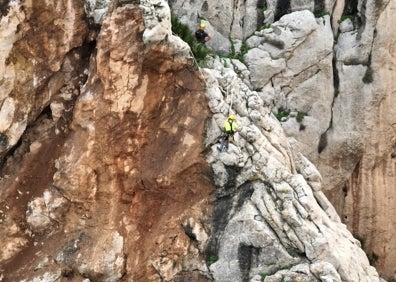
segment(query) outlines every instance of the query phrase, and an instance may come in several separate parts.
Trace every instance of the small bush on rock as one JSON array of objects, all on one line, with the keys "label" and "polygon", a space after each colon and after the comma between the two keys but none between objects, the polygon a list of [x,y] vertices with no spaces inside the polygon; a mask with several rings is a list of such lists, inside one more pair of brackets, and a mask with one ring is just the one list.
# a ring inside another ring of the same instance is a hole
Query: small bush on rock
[{"label": "small bush on rock", "polygon": [[189,45],[191,50],[194,57],[198,63],[202,63],[205,60],[206,56],[212,53],[211,50],[204,45],[196,41],[194,34],[189,28],[187,25],[183,24],[178,20],[176,16],[172,14],[171,16],[172,32],[178,36]]},{"label": "small bush on rock", "polygon": [[290,110],[285,109],[281,108],[279,109],[277,114],[275,114],[276,118],[280,121],[285,121],[285,119],[289,116],[290,112]]},{"label": "small bush on rock", "polygon": [[296,118],[297,122],[301,123],[303,120],[306,115],[307,117],[307,113],[303,112],[297,112],[297,114]]},{"label": "small bush on rock", "polygon": [[214,255],[215,256],[211,256],[207,259],[206,264],[209,266],[214,263],[218,260],[218,257]]},{"label": "small bush on rock", "polygon": [[318,18],[323,17],[327,15],[330,15],[330,13],[326,11],[322,11],[322,12],[315,13],[315,17]]},{"label": "small bush on rock", "polygon": [[348,19],[351,19],[353,21],[355,17],[355,15],[342,15],[340,19],[339,18],[338,23],[340,23]]}]

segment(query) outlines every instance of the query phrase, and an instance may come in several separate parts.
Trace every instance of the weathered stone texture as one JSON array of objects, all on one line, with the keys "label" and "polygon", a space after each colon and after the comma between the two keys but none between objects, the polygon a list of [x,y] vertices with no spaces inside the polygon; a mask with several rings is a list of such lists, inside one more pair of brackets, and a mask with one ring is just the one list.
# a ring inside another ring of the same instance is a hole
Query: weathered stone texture
[{"label": "weathered stone texture", "polygon": [[[66,100],[70,98],[73,104],[54,102],[51,107],[55,115],[42,118],[47,134],[29,146],[24,141],[18,151],[32,149],[21,162],[11,157],[7,161],[9,175],[3,183],[1,208],[5,203],[5,199],[14,201],[16,192],[21,191],[20,202],[4,212],[5,230],[0,229],[2,237],[9,248],[3,250],[1,258],[6,270],[2,275],[13,281],[32,280],[48,281],[62,277],[88,278],[92,281],[119,281],[124,275],[136,281],[173,281],[179,277],[208,277],[203,251],[210,232],[210,193],[212,185],[205,175],[210,175],[210,169],[202,155],[203,148],[201,143],[207,112],[203,82],[197,69],[192,68],[188,45],[170,33],[170,11],[166,2],[140,1],[140,5],[123,5],[114,9],[111,15],[105,18],[97,40],[97,51],[90,61],[89,71],[82,69],[87,76],[86,82],[70,93],[66,91],[55,92]],[[28,256],[19,255],[21,250],[28,253],[40,252],[40,260],[28,260]],[[17,170],[11,171],[12,165],[21,167],[20,181],[12,182],[12,178],[17,177]],[[64,117],[72,121],[69,128],[60,128]],[[41,172],[31,160],[35,158],[43,161]],[[56,192],[61,198],[49,196],[45,189]],[[53,140],[54,152],[47,145],[49,140]],[[44,134],[40,126],[34,127],[38,134]],[[11,107],[2,114],[7,117],[12,111]],[[21,215],[27,211],[27,225]],[[62,208],[58,200],[62,200],[68,208]],[[33,181],[37,172],[39,181]],[[76,63],[71,61],[69,67]]]},{"label": "weathered stone texture", "polygon": [[[29,1],[1,1],[0,44],[0,231],[3,247],[0,251],[0,280],[21,281],[50,281],[68,279],[99,281],[118,281],[124,279],[139,281],[255,281],[301,281],[380,281],[379,276],[366,257],[389,279],[394,278],[393,219],[396,150],[395,135],[394,34],[392,30],[394,1],[357,1],[355,8],[342,1],[187,1],[169,1],[173,11],[193,31],[202,19],[213,38],[207,45],[220,53],[245,52],[243,59],[210,57],[204,71],[193,66],[188,45],[171,32],[170,9],[166,0],[116,1]],[[216,147],[223,123],[230,111],[237,115],[240,128],[227,152],[217,153]],[[356,17],[337,23],[343,11],[357,13]],[[367,257],[352,234],[363,239]],[[332,14],[316,18],[313,13],[324,12]],[[279,122],[274,115],[284,115]]]},{"label": "weathered stone texture", "polygon": [[73,49],[82,45],[87,37],[88,31],[84,17],[83,4],[79,0],[59,1],[53,3],[46,1],[25,1],[21,3],[11,0],[8,14],[2,20],[0,29],[2,41],[0,55],[0,99],[1,103],[0,112],[6,118],[0,129],[4,140],[0,146],[0,158],[8,150],[16,144],[28,125],[33,122],[42,111],[55,97],[70,78],[66,69],[61,70],[65,63],[68,54]]},{"label": "weathered stone texture", "polygon": [[[211,241],[210,249],[218,254],[218,260],[209,267],[216,281],[249,281],[258,275],[266,273],[265,281],[279,281],[276,279],[291,279],[295,281],[315,281],[319,280],[338,281],[379,281],[379,276],[369,262],[359,243],[340,221],[334,209],[321,193],[321,177],[319,173],[309,161],[301,155],[295,156],[279,124],[266,108],[267,101],[263,101],[257,93],[246,88],[232,71],[223,67],[220,62],[214,61],[210,67],[215,70],[207,70],[208,97],[215,122],[211,123],[214,127],[230,113],[236,114],[238,123],[241,128],[227,152],[218,152],[215,145],[211,145],[212,153],[209,157],[217,182],[217,205],[222,206],[225,201],[230,206],[223,217],[223,223],[213,230],[216,240]],[[230,86],[239,90],[237,95],[232,92],[227,96],[218,95]],[[238,106],[239,102],[247,107],[241,110]],[[296,269],[306,269],[300,272]]]}]

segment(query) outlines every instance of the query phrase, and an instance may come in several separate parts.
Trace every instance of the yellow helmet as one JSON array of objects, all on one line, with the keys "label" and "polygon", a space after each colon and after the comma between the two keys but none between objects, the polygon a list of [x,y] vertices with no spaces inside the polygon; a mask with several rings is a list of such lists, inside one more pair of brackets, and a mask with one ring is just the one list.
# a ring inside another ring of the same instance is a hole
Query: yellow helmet
[{"label": "yellow helmet", "polygon": [[232,115],[229,115],[228,119],[231,120],[235,120],[235,118],[236,120],[235,115],[231,114]]},{"label": "yellow helmet", "polygon": [[203,23],[201,23],[200,26],[201,29],[203,29],[207,26]]}]

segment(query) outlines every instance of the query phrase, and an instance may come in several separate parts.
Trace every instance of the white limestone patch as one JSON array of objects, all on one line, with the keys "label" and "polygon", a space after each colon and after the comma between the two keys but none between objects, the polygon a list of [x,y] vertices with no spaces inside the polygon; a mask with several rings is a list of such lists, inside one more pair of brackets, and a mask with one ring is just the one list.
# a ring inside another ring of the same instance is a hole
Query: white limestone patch
[{"label": "white limestone patch", "polygon": [[13,98],[9,97],[8,96],[3,102],[0,109],[0,132],[3,132],[7,130],[11,125],[13,121],[15,110],[15,102]]},{"label": "white limestone patch", "polygon": [[[318,276],[329,281],[380,281],[374,268],[369,265],[367,258],[359,245],[339,219],[334,209],[321,190],[322,177],[317,169],[303,155],[294,153],[280,124],[273,115],[269,114],[268,103],[263,100],[264,96],[243,86],[243,81],[233,75],[230,69],[224,70],[220,64],[213,62],[214,71],[206,69],[208,99],[213,113],[207,135],[211,142],[207,141],[212,150],[208,158],[213,170],[218,195],[234,197],[231,211],[225,225],[225,229],[217,234],[219,244],[218,261],[211,265],[210,269],[216,281],[231,281],[236,277],[242,280],[264,273],[275,273],[265,281],[276,281],[280,278],[287,277],[293,281],[304,279],[315,280]],[[215,148],[213,132],[218,132],[227,116],[230,112],[234,113],[241,128],[235,139],[230,145],[228,151],[219,153]],[[243,261],[251,257],[241,259],[241,253],[250,256],[248,252],[254,252],[256,261],[249,269],[244,269]],[[250,189],[251,193],[245,195],[242,190]],[[272,259],[273,264],[269,267],[268,259]],[[294,266],[285,271],[285,265]],[[294,258],[293,253],[300,254]]]}]

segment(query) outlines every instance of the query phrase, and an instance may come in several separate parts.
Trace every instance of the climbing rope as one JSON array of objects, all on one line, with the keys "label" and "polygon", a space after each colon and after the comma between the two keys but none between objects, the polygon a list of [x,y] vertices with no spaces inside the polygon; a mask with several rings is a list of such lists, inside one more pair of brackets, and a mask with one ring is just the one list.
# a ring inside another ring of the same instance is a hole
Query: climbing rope
[{"label": "climbing rope", "polygon": [[[228,116],[232,113],[232,109],[234,97],[233,92],[234,91],[230,91],[230,89],[234,84],[235,80],[233,80],[229,85],[226,90],[226,97],[225,101],[230,95],[230,100],[231,100],[228,108],[227,115]],[[193,65],[195,65],[197,67],[200,74],[205,84],[205,87],[208,88],[207,80],[206,80],[204,75],[190,47],[189,53],[191,56],[193,60]],[[176,36],[180,37],[179,36],[172,31],[172,35]],[[231,95],[228,93],[231,92]]]}]

